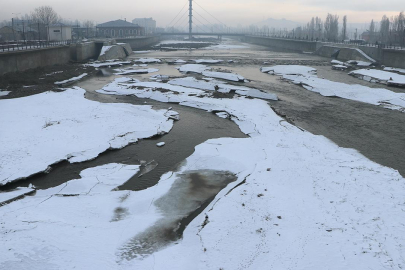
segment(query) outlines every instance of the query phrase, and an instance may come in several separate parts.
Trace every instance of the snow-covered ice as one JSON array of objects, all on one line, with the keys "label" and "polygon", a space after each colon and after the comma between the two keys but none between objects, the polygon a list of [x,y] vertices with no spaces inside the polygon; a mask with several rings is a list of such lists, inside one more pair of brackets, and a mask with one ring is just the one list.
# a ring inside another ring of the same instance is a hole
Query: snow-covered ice
[{"label": "snow-covered ice", "polygon": [[199,59],[195,60],[192,60],[197,64],[215,64],[222,63],[223,61],[223,60],[207,59]]},{"label": "snow-covered ice", "polygon": [[398,68],[388,67],[384,67],[384,69],[382,70],[392,72],[397,72],[397,73],[405,75],[405,69]]},{"label": "snow-covered ice", "polygon": [[310,67],[297,65],[275,65],[277,66],[267,67],[262,67],[260,72],[267,73],[274,75],[301,75],[306,76],[315,75],[317,71],[316,69]]},{"label": "snow-covered ice", "polygon": [[244,82],[245,80],[246,79],[242,76],[238,74],[233,73],[217,72],[209,71],[205,71],[201,74],[207,77],[209,77],[226,80],[231,81],[240,82]]},{"label": "snow-covered ice", "polygon": [[[120,78],[106,88],[108,94],[147,93],[149,98],[161,100],[163,93],[167,102],[176,99],[181,105],[205,110],[233,120],[249,138],[222,138],[209,140],[197,146],[194,152],[176,171],[164,174],[156,186],[138,192],[110,190],[134,176],[139,167],[116,164],[101,172],[96,167],[88,175],[81,173],[82,181],[75,180],[69,195],[77,195],[77,190],[83,191],[77,196],[58,196],[65,186],[37,192],[34,196],[0,207],[0,214],[5,221],[0,228],[0,239],[5,245],[0,245],[0,268],[13,270],[26,268],[51,269],[168,269],[250,269],[400,269],[405,264],[404,251],[405,234],[403,223],[405,181],[397,171],[372,162],[354,150],[341,148],[322,136],[317,136],[293,126],[274,113],[266,101],[241,97],[230,99],[217,99],[206,96],[192,96],[182,92],[165,92],[134,89],[133,85],[140,82],[129,78]],[[236,176],[236,182],[227,182],[214,193],[215,199],[187,226],[180,239],[159,239],[163,235],[171,235],[177,224],[205,200],[200,195],[220,182],[220,177],[212,177],[224,172]],[[87,185],[79,188],[80,183],[115,183],[96,192]],[[194,174],[191,182],[184,181],[184,176]],[[189,190],[189,183],[200,188]],[[207,172],[207,177],[199,176],[199,172]],[[318,79],[307,75],[306,79]]]},{"label": "snow-covered ice", "polygon": [[[319,78],[311,72],[306,75],[305,70],[311,70],[312,68],[303,66],[300,72],[296,67],[287,65],[279,69],[284,72],[279,72],[283,79],[302,86],[307,90],[319,93],[324,96],[331,97],[339,97],[343,98],[381,106],[390,109],[405,112],[405,93],[398,93],[382,88],[372,88],[365,86],[355,84],[353,85],[337,82]],[[286,74],[294,74],[298,73],[297,75],[283,75]],[[287,71],[291,66],[291,72]]]},{"label": "snow-covered ice", "polygon": [[250,47],[247,45],[239,45],[223,44],[219,44],[221,45],[216,45],[210,46],[204,49],[222,50],[241,49],[246,49]]},{"label": "snow-covered ice", "polygon": [[160,142],[156,144],[158,147],[163,147],[165,144],[165,142]]},{"label": "snow-covered ice", "polygon": [[160,133],[165,133],[171,130],[173,123],[165,114],[165,110],[154,111],[150,106],[137,106],[126,104],[107,104],[91,101],[84,98],[85,90],[76,87],[59,93],[47,92],[36,95],[16,99],[0,100],[0,114],[8,116],[0,119],[0,128],[1,132],[0,143],[0,185],[20,179],[47,170],[48,166],[63,160],[71,162],[80,162],[92,159],[108,149],[118,149],[143,138],[147,138]]},{"label": "snow-covered ice", "polygon": [[96,62],[84,64],[84,66],[89,66],[97,68],[106,67],[112,67],[117,66],[128,65],[132,63],[133,62],[127,61],[112,61],[100,62],[96,61]]},{"label": "snow-covered ice", "polygon": [[378,70],[374,69],[362,69],[360,70],[356,70],[349,73],[349,75],[351,75],[362,79],[368,81],[380,83],[390,85],[401,86],[405,86],[405,75],[401,75],[396,73],[385,71]]},{"label": "snow-covered ice", "polygon": [[360,67],[368,67],[372,65],[374,63],[372,62],[363,61],[355,60],[351,60],[347,61],[347,63],[352,65],[356,65]]},{"label": "snow-covered ice", "polygon": [[[151,256],[131,262],[140,269],[166,269],[168,264],[175,269],[289,269],[359,269],[399,269],[405,262],[403,255],[405,234],[402,229],[402,213],[405,209],[403,202],[405,182],[398,172],[370,161],[354,150],[341,148],[323,137],[304,132],[286,122],[272,111],[266,102],[257,99],[249,100],[244,98],[222,99],[181,95],[176,95],[183,105],[215,112],[221,117],[229,117],[251,138],[239,139],[222,138],[210,140],[196,147],[194,154],[187,159],[180,171],[224,170],[236,173],[238,180],[220,192],[215,199],[186,229],[180,242],[156,252]],[[167,182],[167,175],[161,181]]]},{"label": "snow-covered ice", "polygon": [[12,92],[10,91],[0,90],[0,96],[6,96],[10,93]]},{"label": "snow-covered ice", "polygon": [[99,56],[102,56],[106,54],[111,48],[115,46],[115,45],[111,46],[103,46]]},{"label": "snow-covered ice", "polygon": [[155,63],[159,63],[163,62],[159,59],[151,58],[141,58],[139,59],[134,62],[146,64]]},{"label": "snow-covered ice", "polygon": [[342,71],[347,69],[348,67],[344,65],[332,65],[332,69],[337,70],[342,70]]},{"label": "snow-covered ice", "polygon": [[36,189],[28,188],[19,188],[9,191],[0,192],[0,206],[9,202],[16,199],[21,198],[25,195],[33,193],[35,190]]},{"label": "snow-covered ice", "polygon": [[181,72],[186,73],[196,73],[200,74],[205,71],[210,69],[208,66],[199,64],[186,64],[181,66],[177,69]]},{"label": "snow-covered ice", "polygon": [[333,65],[344,65],[344,62],[337,60],[332,60],[331,63]]},{"label": "snow-covered ice", "polygon": [[55,82],[54,84],[57,85],[63,85],[72,83],[76,82],[80,80],[88,75],[87,73],[84,73],[76,77],[71,78],[67,80]]}]

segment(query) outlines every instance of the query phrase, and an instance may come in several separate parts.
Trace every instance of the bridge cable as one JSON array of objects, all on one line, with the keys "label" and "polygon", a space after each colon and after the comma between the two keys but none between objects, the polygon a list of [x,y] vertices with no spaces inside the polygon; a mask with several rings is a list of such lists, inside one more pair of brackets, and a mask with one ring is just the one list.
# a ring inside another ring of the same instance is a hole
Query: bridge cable
[{"label": "bridge cable", "polygon": [[[202,25],[209,31],[210,28],[199,20],[198,19],[196,16],[192,16]],[[209,32],[203,31],[207,33]],[[201,26],[200,28],[202,29]]]},{"label": "bridge cable", "polygon": [[[197,14],[203,19],[208,22],[208,25],[210,25],[214,28],[217,28],[217,26],[216,26],[212,23],[209,21],[199,13],[195,10],[193,11]],[[203,24],[207,29],[210,29],[207,25]]]},{"label": "bridge cable", "polygon": [[169,27],[173,22],[173,21],[177,20],[176,19],[187,5],[187,2],[182,8],[180,11],[173,20],[169,23],[167,27]]},{"label": "bridge cable", "polygon": [[220,24],[225,26],[226,28],[226,24],[223,23],[218,19],[210,13],[200,5],[197,1],[193,0],[194,4],[195,3],[202,9],[206,12],[212,17],[220,23]]},{"label": "bridge cable", "polygon": [[186,10],[176,23],[172,26],[174,28],[184,17],[188,12],[188,10]]}]

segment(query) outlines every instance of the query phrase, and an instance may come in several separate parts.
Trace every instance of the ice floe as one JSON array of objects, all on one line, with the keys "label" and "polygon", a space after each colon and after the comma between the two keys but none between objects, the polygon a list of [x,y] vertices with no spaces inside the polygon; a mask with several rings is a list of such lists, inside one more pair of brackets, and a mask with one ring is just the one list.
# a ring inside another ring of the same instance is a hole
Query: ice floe
[{"label": "ice floe", "polygon": [[[159,233],[159,227],[153,226],[126,243],[119,255],[134,259],[126,263],[140,269],[167,269],[168,264],[175,269],[263,269],[269,266],[274,269],[283,269],[297,265],[304,269],[320,269],[326,265],[333,265],[335,269],[347,268],[354,269],[359,265],[375,269],[383,269],[393,265],[403,265],[405,261],[403,257],[405,236],[402,227],[402,214],[405,209],[403,202],[404,181],[397,171],[372,162],[354,150],[341,148],[323,137],[304,132],[288,123],[273,112],[266,102],[256,99],[250,100],[245,98],[221,99],[167,93],[181,100],[180,104],[213,112],[220,117],[229,118],[237,123],[244,133],[249,134],[251,138],[239,139],[223,138],[210,140],[196,147],[193,155],[188,158],[180,170],[163,176],[158,185],[172,183],[172,188],[182,188],[173,182],[180,174],[188,171],[215,170],[229,171],[237,176],[237,181],[223,189],[201,214],[188,225],[181,240],[165,249],[159,248],[150,256],[149,249],[155,249],[159,242],[152,236]],[[176,196],[163,196],[156,200],[165,205],[177,206]],[[228,259],[223,261],[225,253]],[[308,77],[313,80],[318,78]]]},{"label": "ice floe", "polygon": [[63,85],[70,84],[76,82],[80,80],[88,75],[87,73],[84,73],[76,77],[71,78],[67,80],[55,82],[54,84],[57,85]]},{"label": "ice floe", "polygon": [[137,60],[134,62],[139,63],[147,64],[154,63],[159,63],[163,62],[159,59],[151,58],[141,58]]},{"label": "ice floe", "polygon": [[97,62],[96,60],[96,62],[84,64],[84,66],[89,66],[97,68],[106,67],[112,67],[117,66],[128,65],[132,63],[133,62],[127,61],[115,61]]},{"label": "ice floe", "polygon": [[[405,264],[404,251],[405,234],[402,229],[403,223],[405,181],[397,171],[380,165],[367,159],[355,150],[340,148],[328,139],[300,130],[275,114],[266,101],[241,97],[230,99],[217,99],[206,96],[191,96],[186,93],[165,92],[168,102],[173,97],[180,101],[180,105],[206,110],[234,121],[248,137],[211,139],[197,146],[194,151],[176,171],[164,174],[157,185],[139,192],[110,190],[134,176],[139,167],[116,164],[99,173],[97,167],[86,175],[82,173],[82,182],[103,183],[115,183],[94,193],[88,184],[79,190],[84,191],[78,195],[75,187],[68,197],[59,194],[65,186],[38,192],[35,196],[17,201],[0,208],[0,214],[6,222],[2,223],[0,238],[5,245],[0,245],[0,269],[26,269],[36,265],[42,269],[167,269],[169,264],[171,269],[324,269],[355,269],[359,267],[371,269],[398,269]],[[110,88],[117,94],[121,91],[137,91],[132,85],[138,81],[120,77]],[[180,224],[205,203],[201,210],[182,233]],[[150,91],[150,98],[159,100],[158,91]]]},{"label": "ice floe", "polygon": [[31,188],[16,188],[16,189],[9,191],[0,191],[0,206],[1,206],[10,202],[17,199],[24,197],[24,196],[32,193],[35,192],[35,189]]},{"label": "ice floe", "polygon": [[360,78],[367,81],[371,82],[375,82],[390,85],[405,87],[405,75],[401,75],[396,73],[391,72],[372,69],[362,69],[360,70],[356,70],[349,73],[349,75]]},{"label": "ice floe", "polygon": [[195,60],[192,60],[197,64],[215,64],[222,63],[223,61],[223,60],[207,59],[199,59]]},{"label": "ice floe", "polygon": [[392,72],[397,72],[397,73],[405,75],[405,69],[398,68],[388,67],[384,67],[384,69],[382,70]]},{"label": "ice floe", "polygon": [[267,73],[274,75],[302,75],[306,76],[315,75],[317,71],[316,69],[310,67],[297,65],[275,65],[277,66],[267,67],[262,67],[260,72]]},{"label": "ice floe", "polygon": [[205,71],[201,74],[207,77],[209,77],[226,80],[231,81],[240,82],[244,82],[245,80],[246,79],[242,76],[238,74],[233,73],[217,72],[209,71]]},{"label": "ice floe", "polygon": [[8,116],[0,119],[1,134],[0,153],[0,185],[20,179],[47,170],[48,166],[63,160],[67,160],[72,163],[93,159],[103,152],[109,149],[118,149],[135,142],[139,139],[150,137],[160,133],[167,133],[172,128],[173,122],[165,114],[165,110],[156,111],[149,106],[137,106],[126,104],[113,104],[94,102],[84,98],[85,90],[76,87],[62,92],[47,92],[36,95],[16,99],[0,100],[0,114]]},{"label": "ice floe", "polygon": [[179,71],[185,73],[196,73],[200,74],[205,71],[210,69],[208,66],[199,64],[185,64],[187,65],[183,65],[178,68]]},{"label": "ice floe", "polygon": [[10,91],[0,90],[0,98],[2,96],[6,96],[10,93],[12,92]]},{"label": "ice floe", "polygon": [[350,60],[346,62],[349,64],[354,65],[361,67],[368,67],[372,65],[374,63],[365,61],[354,60]]}]

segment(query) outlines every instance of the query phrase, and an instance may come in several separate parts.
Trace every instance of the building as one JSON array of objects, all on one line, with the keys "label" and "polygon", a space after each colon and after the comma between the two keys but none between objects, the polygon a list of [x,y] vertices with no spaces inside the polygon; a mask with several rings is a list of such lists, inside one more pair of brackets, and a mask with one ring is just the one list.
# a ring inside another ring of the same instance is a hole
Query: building
[{"label": "building", "polygon": [[14,25],[14,27],[12,26],[5,26],[1,28],[0,29],[0,41],[5,41],[24,40],[37,40],[39,35],[38,34],[38,30],[27,25]]},{"label": "building", "polygon": [[66,25],[62,23],[56,23],[58,24],[53,24],[48,26],[47,28],[48,38],[49,41],[62,41],[71,40],[72,38],[72,26]]},{"label": "building", "polygon": [[145,28],[139,25],[128,22],[125,20],[114,20],[116,21],[112,21],[97,25],[97,28],[98,36],[104,37],[108,37],[113,38],[120,37],[141,36],[145,35]]},{"label": "building", "polygon": [[133,20],[132,23],[137,24],[145,28],[145,31],[146,35],[150,35],[156,33],[156,21],[151,18],[137,18]]}]

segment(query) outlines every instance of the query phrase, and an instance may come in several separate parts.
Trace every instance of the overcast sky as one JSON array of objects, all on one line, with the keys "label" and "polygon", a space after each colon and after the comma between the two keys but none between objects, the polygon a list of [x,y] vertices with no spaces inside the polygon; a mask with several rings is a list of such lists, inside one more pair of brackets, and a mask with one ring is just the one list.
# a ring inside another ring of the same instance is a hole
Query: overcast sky
[{"label": "overcast sky", "polygon": [[[299,22],[306,22],[313,16],[319,16],[325,19],[327,12],[341,16],[348,15],[349,22],[363,23],[375,19],[379,20],[384,14],[388,16],[397,15],[400,11],[405,9],[405,0],[399,0],[285,0],[200,0],[196,2],[224,23],[230,26],[240,24],[244,25],[259,22],[269,18],[279,19],[283,18]],[[166,27],[189,0],[107,0],[0,0],[0,20],[12,19],[12,13],[21,14],[29,13],[36,7],[43,5],[51,5],[64,19],[77,20],[92,20],[98,23],[124,18],[130,21],[135,18],[142,17],[153,17],[157,22],[159,26]],[[211,17],[196,4],[194,4],[196,11],[210,22],[216,21]],[[180,25],[186,23],[186,15],[178,24]],[[200,18],[203,23],[208,23]]]}]

